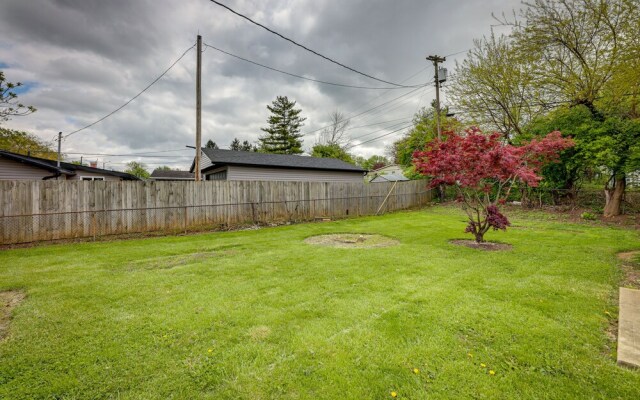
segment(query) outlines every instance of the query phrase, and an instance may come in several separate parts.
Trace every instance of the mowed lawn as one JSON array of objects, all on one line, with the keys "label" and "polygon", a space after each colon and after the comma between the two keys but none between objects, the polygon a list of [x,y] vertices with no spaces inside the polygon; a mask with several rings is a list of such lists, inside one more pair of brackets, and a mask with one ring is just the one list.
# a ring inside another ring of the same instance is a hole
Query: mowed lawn
[{"label": "mowed lawn", "polygon": [[[513,218],[514,229],[488,234],[488,239],[513,244],[511,251],[485,252],[447,243],[450,239],[465,238],[463,212],[436,206],[426,210],[355,219],[235,232],[104,242],[42,246],[0,252],[0,289],[23,289],[28,297],[15,311],[9,338],[0,343],[0,398],[155,399],[387,399],[394,391],[400,399],[451,398],[640,399],[640,373],[615,366],[615,344],[607,333],[617,315],[618,251],[640,248],[638,232],[584,224],[566,224],[539,213]],[[312,246],[302,241],[312,235],[343,232],[378,233],[397,239],[401,245],[386,248],[343,249]]]}]

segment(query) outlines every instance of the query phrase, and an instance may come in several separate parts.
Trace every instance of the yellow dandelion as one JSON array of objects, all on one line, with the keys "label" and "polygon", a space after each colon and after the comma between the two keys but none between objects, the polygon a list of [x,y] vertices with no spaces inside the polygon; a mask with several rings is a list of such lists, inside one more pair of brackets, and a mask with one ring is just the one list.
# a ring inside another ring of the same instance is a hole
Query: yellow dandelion
[{"label": "yellow dandelion", "polygon": [[212,353],[213,351],[214,350],[210,348],[209,350],[208,348],[208,353]]},{"label": "yellow dandelion", "polygon": [[494,375],[497,373],[493,370],[490,370],[489,373],[490,375]]},{"label": "yellow dandelion", "polygon": [[413,370],[414,374],[419,374],[420,372],[421,371],[417,368],[414,368]]},{"label": "yellow dandelion", "polygon": [[487,367],[486,366],[486,364],[482,363],[479,365],[483,368]]},{"label": "yellow dandelion", "polygon": [[395,398],[397,397],[397,393],[395,391],[391,391],[390,393],[391,397]]}]

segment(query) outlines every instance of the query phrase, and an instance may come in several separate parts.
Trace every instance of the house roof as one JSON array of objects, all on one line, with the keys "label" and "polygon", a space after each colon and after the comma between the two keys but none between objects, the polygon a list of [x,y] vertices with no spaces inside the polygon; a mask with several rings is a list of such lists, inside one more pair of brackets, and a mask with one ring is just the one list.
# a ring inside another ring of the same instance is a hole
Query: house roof
[{"label": "house roof", "polygon": [[406,181],[410,180],[403,175],[395,174],[386,174],[384,175],[379,175],[372,179],[370,182],[376,183],[379,182],[392,182],[402,181]]},{"label": "house roof", "polygon": [[242,165],[306,169],[329,170],[360,172],[365,172],[362,168],[334,158],[322,158],[294,155],[269,154],[256,152],[227,150],[220,149],[202,148],[203,152],[211,161],[214,168],[223,165]]},{"label": "house roof", "polygon": [[114,176],[119,177],[125,180],[140,180],[136,176],[123,172],[109,170],[63,162],[60,162],[60,167],[57,167],[57,161],[28,156],[2,150],[0,150],[0,156],[30,165],[48,170],[52,172],[67,175],[76,175],[77,171],[82,171]]},{"label": "house roof", "polygon": [[194,180],[194,173],[188,171],[166,170],[161,170],[155,169],[150,176],[150,177],[154,179],[165,179],[188,180]]}]

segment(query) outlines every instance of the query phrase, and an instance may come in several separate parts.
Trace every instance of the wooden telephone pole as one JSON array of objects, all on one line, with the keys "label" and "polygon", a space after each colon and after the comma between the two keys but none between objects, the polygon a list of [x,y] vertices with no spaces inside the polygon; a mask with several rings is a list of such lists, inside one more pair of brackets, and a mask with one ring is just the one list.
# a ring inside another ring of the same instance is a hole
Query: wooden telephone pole
[{"label": "wooden telephone pole", "polygon": [[433,56],[428,56],[426,59],[433,62],[435,70],[435,76],[436,98],[436,114],[437,132],[437,136],[440,141],[441,139],[441,134],[440,111],[440,102],[439,98],[440,84],[439,71],[438,64],[446,61],[446,58],[435,55]]},{"label": "wooden telephone pole", "polygon": [[57,158],[57,162],[56,164],[58,168],[60,168],[61,156],[61,148],[62,136],[62,132],[59,132],[58,135],[58,145]]},{"label": "wooden telephone pole", "polygon": [[197,62],[196,85],[196,135],[194,173],[195,181],[201,181],[200,159],[201,157],[201,83],[202,43],[202,35],[197,35]]},{"label": "wooden telephone pole", "polygon": [[[435,70],[435,75],[434,75],[436,91],[436,114],[437,132],[437,136],[438,140],[441,140],[441,133],[440,110],[440,99],[439,95],[440,87],[440,81],[438,64],[446,61],[446,58],[435,55],[433,56],[428,56],[426,59],[433,62]],[[440,201],[444,201],[445,194],[443,185],[438,185],[438,196]]]}]

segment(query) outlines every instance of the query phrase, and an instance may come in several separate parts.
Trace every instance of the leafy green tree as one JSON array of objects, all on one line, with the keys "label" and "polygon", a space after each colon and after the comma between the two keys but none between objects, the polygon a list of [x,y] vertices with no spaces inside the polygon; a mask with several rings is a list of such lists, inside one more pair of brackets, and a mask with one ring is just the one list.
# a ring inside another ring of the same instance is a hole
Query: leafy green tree
[{"label": "leafy green tree", "polygon": [[528,3],[521,13],[521,21],[503,21],[513,28],[512,37],[516,48],[522,56],[528,59],[526,67],[530,68],[537,85],[545,90],[558,102],[565,102],[573,104],[585,104],[595,115],[597,100],[625,60],[625,54],[628,50],[624,37],[628,35],[637,35],[637,25],[631,29],[632,22],[639,13],[637,2],[625,0],[536,0]]},{"label": "leafy green tree", "polygon": [[369,171],[381,168],[385,166],[390,164],[390,162],[386,157],[379,155],[374,155],[368,158],[365,158],[361,156],[357,156],[354,161],[356,165],[364,169]]},{"label": "leafy green tree", "polygon": [[170,171],[174,170],[170,167],[165,165],[166,166],[160,166],[156,168],[155,167],[155,171]]},{"label": "leafy green tree", "polygon": [[128,163],[127,162],[125,172],[135,176],[142,179],[149,179],[150,175],[145,164],[136,161],[132,161]]},{"label": "leafy green tree", "polygon": [[317,143],[312,149],[312,156],[322,158],[335,158],[350,163],[355,164],[353,157],[347,152],[338,144],[323,144]]},{"label": "leafy green tree", "polygon": [[217,149],[219,148],[217,144],[210,139],[209,139],[205,145],[205,148]]},{"label": "leafy green tree", "polygon": [[547,107],[544,97],[545,93],[535,84],[534,75],[527,57],[518,52],[512,45],[512,39],[506,36],[495,36],[492,32],[491,36],[474,41],[474,45],[463,62],[456,65],[454,77],[447,92],[459,113],[465,116],[465,123],[472,125],[478,124],[485,129],[503,133],[507,141],[511,142],[514,137],[522,133],[523,126],[544,112]]},{"label": "leafy green tree", "polygon": [[0,149],[20,154],[26,155],[53,160],[57,158],[57,154],[51,146],[34,135],[26,132],[8,129],[0,127]]},{"label": "leafy green tree", "polygon": [[26,106],[18,102],[17,98],[18,96],[15,92],[16,88],[23,86],[22,82],[12,83],[7,81],[3,72],[0,70],[0,122],[6,121],[15,116],[22,116],[30,114],[37,110],[32,106]]},{"label": "leafy green tree", "polygon": [[545,169],[542,174],[561,184],[565,181],[572,181],[576,180],[580,172],[587,168],[596,171],[600,171],[606,175],[605,189],[606,199],[604,210],[604,216],[620,215],[622,202],[626,187],[626,176],[630,173],[640,169],[640,119],[622,118],[618,116],[605,116],[593,115],[592,111],[585,104],[573,107],[560,109],[546,117],[535,122],[531,127],[531,133],[540,134],[547,128],[562,130],[563,134],[573,136],[576,144],[575,149],[563,156],[557,169]]},{"label": "leafy green tree", "polygon": [[[437,137],[437,131],[436,114],[434,108],[428,108],[424,107],[417,112],[413,119],[413,127],[400,139],[392,145],[391,153],[393,154],[394,162],[405,167],[409,167],[412,163],[413,153],[417,150],[423,150],[427,144]],[[447,117],[448,109],[444,108],[441,112],[441,131],[458,131],[461,127],[461,123],[456,119],[452,117]]]},{"label": "leafy green tree", "polygon": [[282,154],[300,154],[303,152],[301,139],[303,135],[299,132],[306,118],[300,117],[301,109],[295,109],[296,101],[291,101],[285,96],[278,96],[267,108],[271,113],[267,121],[269,125],[267,128],[260,128],[267,134],[259,138],[260,144],[259,151],[267,153]]}]

